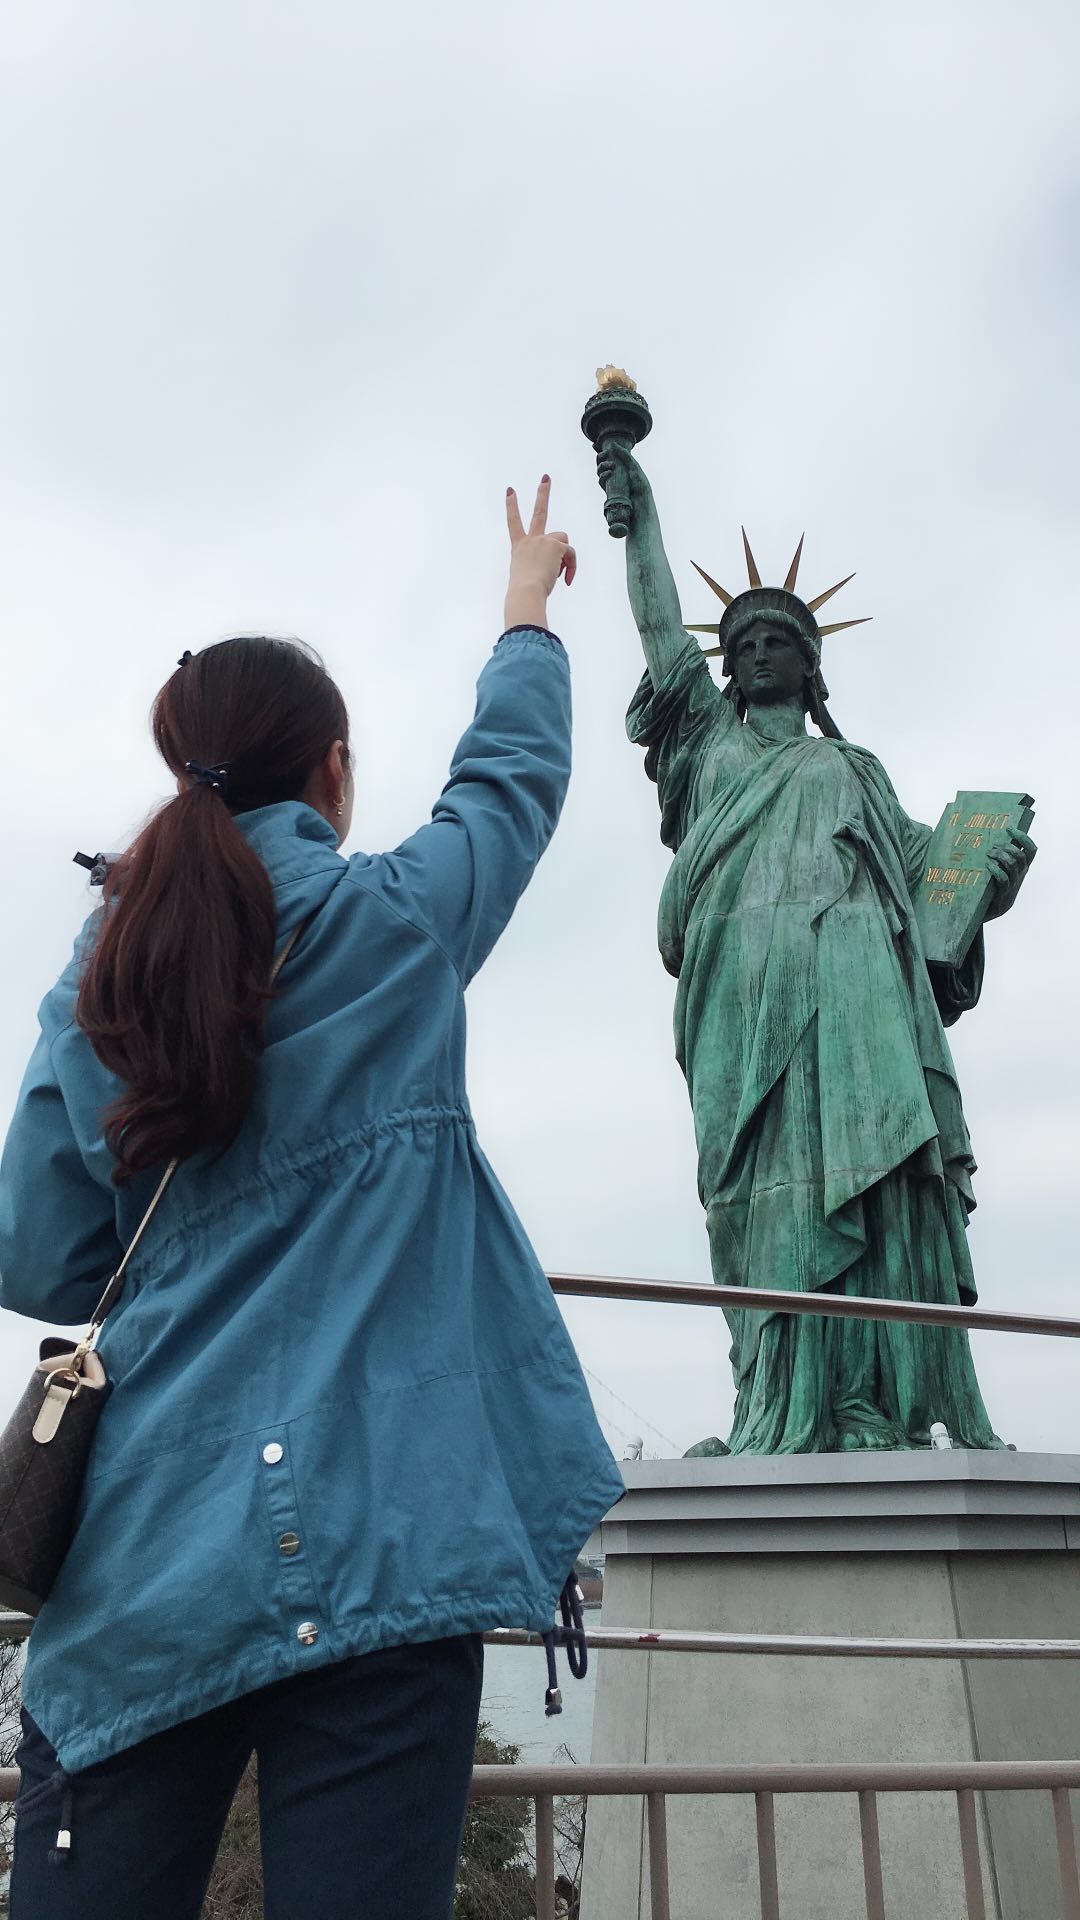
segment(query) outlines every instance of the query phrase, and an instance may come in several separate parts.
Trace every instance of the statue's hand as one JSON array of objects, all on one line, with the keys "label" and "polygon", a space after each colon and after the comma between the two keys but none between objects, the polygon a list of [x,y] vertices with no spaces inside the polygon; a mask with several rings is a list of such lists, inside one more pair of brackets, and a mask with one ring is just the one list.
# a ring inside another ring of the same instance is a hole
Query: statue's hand
[{"label": "statue's hand", "polygon": [[597,472],[600,485],[606,490],[610,480],[615,479],[618,492],[630,501],[632,512],[632,524],[639,524],[652,505],[653,499],[651,487],[646,475],[629,449],[609,439],[597,455]]},{"label": "statue's hand", "polygon": [[988,852],[986,856],[986,867],[996,881],[996,892],[985,916],[988,920],[1001,916],[1012,906],[1037,850],[1035,843],[1026,834],[1010,828],[1008,841]]}]

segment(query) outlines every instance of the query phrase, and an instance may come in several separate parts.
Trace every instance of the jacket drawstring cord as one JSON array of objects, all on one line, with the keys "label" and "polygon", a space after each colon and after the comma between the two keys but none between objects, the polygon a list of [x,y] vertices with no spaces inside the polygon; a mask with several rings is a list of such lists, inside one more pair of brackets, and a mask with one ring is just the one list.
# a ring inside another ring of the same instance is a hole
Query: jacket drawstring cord
[{"label": "jacket drawstring cord", "polygon": [[547,1661],[548,1685],[545,1694],[545,1715],[549,1717],[562,1713],[562,1695],[558,1683],[555,1652],[556,1645],[565,1646],[571,1675],[575,1679],[585,1678],[588,1665],[588,1652],[582,1613],[582,1595],[572,1572],[564,1584],[559,1597],[561,1623],[542,1635]]},{"label": "jacket drawstring cord", "polygon": [[69,1864],[72,1845],[73,1807],[73,1791],[71,1778],[58,1762],[56,1768],[48,1778],[17,1798],[16,1815],[21,1817],[38,1805],[60,1795],[61,1799],[60,1822],[54,1845],[49,1851],[48,1858],[50,1866],[65,1866]]},{"label": "jacket drawstring cord", "polygon": [[70,1863],[72,1844],[73,1812],[73,1790],[69,1776],[61,1769],[62,1793],[60,1823],[54,1846],[49,1852],[49,1864],[56,1867],[66,1866]]}]

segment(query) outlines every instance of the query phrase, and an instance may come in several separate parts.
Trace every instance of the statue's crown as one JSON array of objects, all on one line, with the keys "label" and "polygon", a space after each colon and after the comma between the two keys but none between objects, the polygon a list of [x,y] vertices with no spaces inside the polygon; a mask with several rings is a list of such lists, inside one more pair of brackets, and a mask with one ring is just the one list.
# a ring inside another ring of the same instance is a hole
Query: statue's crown
[{"label": "statue's crown", "polygon": [[823,636],[866,622],[870,617],[818,625],[815,612],[855,575],[851,574],[808,601],[803,601],[794,591],[802,555],[804,535],[800,539],[782,587],[764,586],[744,529],[742,535],[750,588],[737,595],[730,594],[694,561],[695,569],[725,605],[726,611],[719,624],[690,624],[688,631],[716,636],[719,644],[703,649],[707,656],[727,658],[739,634],[756,620],[771,618],[796,627],[817,661],[820,657],[820,643]]}]

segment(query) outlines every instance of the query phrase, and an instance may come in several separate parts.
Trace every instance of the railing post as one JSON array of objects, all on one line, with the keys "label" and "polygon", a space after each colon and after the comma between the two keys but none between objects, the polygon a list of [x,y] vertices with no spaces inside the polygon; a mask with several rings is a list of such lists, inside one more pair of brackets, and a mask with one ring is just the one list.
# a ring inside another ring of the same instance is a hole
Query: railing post
[{"label": "railing post", "polygon": [[666,1817],[666,1798],[662,1792],[650,1792],[647,1796],[648,1847],[649,1851],[651,1920],[670,1920],[669,1882]]},{"label": "railing post", "polygon": [[536,1920],[555,1920],[555,1872],[553,1799],[550,1794],[536,1795]]},{"label": "railing post", "polygon": [[957,1790],[957,1803],[961,1843],[967,1915],[969,1920],[985,1920],[985,1907],[974,1792],[969,1789]]},{"label": "railing post", "polygon": [[886,1920],[880,1852],[880,1843],[876,1792],[861,1789],[858,1796],[866,1908],[866,1920]]},{"label": "railing post", "polygon": [[1080,1882],[1078,1878],[1074,1831],[1069,1788],[1054,1788],[1052,1795],[1062,1892],[1062,1920],[1080,1920]]},{"label": "railing post", "polygon": [[774,1797],[771,1792],[759,1792],[755,1795],[761,1920],[780,1920],[775,1832]]}]

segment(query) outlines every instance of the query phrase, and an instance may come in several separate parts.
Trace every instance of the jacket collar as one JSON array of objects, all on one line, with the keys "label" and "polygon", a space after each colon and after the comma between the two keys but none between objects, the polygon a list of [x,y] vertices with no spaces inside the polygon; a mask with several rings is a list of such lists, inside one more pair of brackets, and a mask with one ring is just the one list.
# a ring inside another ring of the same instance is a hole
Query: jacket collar
[{"label": "jacket collar", "polygon": [[339,853],[336,833],[330,824],[312,808],[298,800],[251,810],[234,816],[237,825],[267,869],[274,890],[344,864],[344,858]]}]

